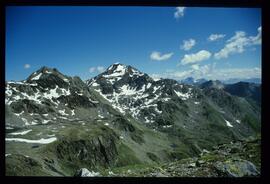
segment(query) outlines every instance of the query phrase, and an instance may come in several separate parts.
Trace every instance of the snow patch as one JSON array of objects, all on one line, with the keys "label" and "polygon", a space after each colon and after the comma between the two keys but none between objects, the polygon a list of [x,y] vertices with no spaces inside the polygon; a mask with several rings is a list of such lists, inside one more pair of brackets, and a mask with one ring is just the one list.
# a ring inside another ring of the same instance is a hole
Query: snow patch
[{"label": "snow patch", "polygon": [[128,88],[130,87],[126,85],[123,85],[120,89],[122,90],[122,94],[127,95],[135,95],[137,93],[136,90]]},{"label": "snow patch", "polygon": [[23,114],[25,112],[23,111],[20,113],[14,113],[14,115],[19,116]]},{"label": "snow patch", "polygon": [[58,111],[60,114],[66,116],[64,115],[68,116],[67,112],[66,114],[65,112],[65,108],[64,110],[60,110]]},{"label": "snow patch", "polygon": [[70,81],[68,79],[64,78],[63,79],[64,81],[68,83]]},{"label": "snow patch", "polygon": [[100,118],[104,118],[104,116],[100,115],[99,113],[98,116]]},{"label": "snow patch", "polygon": [[32,140],[20,138],[5,138],[5,141],[9,141],[22,142],[31,143],[44,144],[48,144],[53,142],[57,140],[57,138],[55,137],[50,137],[52,138],[48,138],[46,139],[42,138],[38,140]]},{"label": "snow patch", "polygon": [[161,86],[155,87],[157,86],[154,86],[153,93],[155,93],[160,87]]},{"label": "snow patch", "polygon": [[99,172],[89,171],[88,169],[84,168],[82,168],[81,171],[81,175],[79,176],[84,177],[91,177],[98,176],[101,174]]},{"label": "snow patch", "polygon": [[225,120],[227,126],[229,127],[233,127],[233,126],[229,121]]},{"label": "snow patch", "polygon": [[91,85],[95,87],[99,86],[99,84],[95,82]]},{"label": "snow patch", "polygon": [[168,128],[172,127],[172,125],[164,125],[163,128]]},{"label": "snow patch", "polygon": [[24,135],[32,131],[32,129],[31,129],[29,130],[28,130],[20,132],[15,132],[9,134],[11,135]]},{"label": "snow patch", "polygon": [[32,78],[31,80],[39,80],[42,74],[43,73],[39,73],[39,74]]},{"label": "snow patch", "polygon": [[155,81],[157,81],[161,80],[161,78],[153,77],[152,79]]},{"label": "snow patch", "polygon": [[42,124],[47,124],[50,120],[44,120],[43,119]]},{"label": "snow patch", "polygon": [[125,74],[126,68],[126,67],[122,65],[118,65],[116,69],[114,70],[112,74],[107,75],[103,75],[103,77],[107,78],[118,77],[123,76]]},{"label": "snow patch", "polygon": [[183,100],[185,100],[189,98],[190,96],[190,94],[188,93],[182,93],[178,91],[175,91],[174,89],[174,91],[178,97],[179,97]]}]

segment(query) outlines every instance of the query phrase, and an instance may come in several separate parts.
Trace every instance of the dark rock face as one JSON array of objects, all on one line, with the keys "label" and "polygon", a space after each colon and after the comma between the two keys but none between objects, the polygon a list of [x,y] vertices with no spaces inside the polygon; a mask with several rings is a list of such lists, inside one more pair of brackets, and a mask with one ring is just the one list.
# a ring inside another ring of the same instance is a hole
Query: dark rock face
[{"label": "dark rock face", "polygon": [[95,168],[96,166],[100,166],[104,167],[113,166],[115,162],[116,157],[118,153],[116,147],[116,142],[119,140],[115,133],[109,131],[107,134],[97,135],[91,138],[87,138],[73,139],[69,137],[66,137],[60,140],[55,147],[56,154],[58,159],[65,160],[72,163],[82,163],[90,168]]},{"label": "dark rock face", "polygon": [[134,126],[127,120],[122,116],[118,115],[119,116],[115,116],[117,117],[112,121],[115,125],[117,127],[121,130],[127,131],[130,132],[134,132],[135,130]]},{"label": "dark rock face", "polygon": [[60,96],[58,99],[61,103],[68,104],[67,106],[72,109],[77,108],[75,107],[91,108],[96,107],[96,103],[92,102],[94,101],[89,101],[89,100],[86,96],[76,95],[78,94],[74,94],[71,96],[72,95],[68,96]]},{"label": "dark rock face", "polygon": [[43,102],[47,105],[39,104],[38,104],[33,101],[25,99],[14,102],[11,104],[11,108],[13,109],[15,113],[19,113],[23,111],[29,113],[40,113],[44,114],[46,113],[50,113],[54,112],[54,109],[50,108],[50,105],[52,104],[46,104],[46,102]]},{"label": "dark rock face", "polygon": [[227,85],[226,86],[224,90],[233,95],[235,95],[241,97],[253,99],[255,101],[259,104],[261,104],[261,85],[259,84],[250,83],[246,82],[238,82],[238,83]]},{"label": "dark rock face", "polygon": [[261,102],[261,84],[257,84],[248,82],[239,82],[231,84],[224,84],[221,82],[217,80],[215,81],[210,80],[200,84],[199,87],[204,89],[207,88],[222,89],[232,95],[240,97],[243,97],[247,99],[251,99],[258,103],[260,106]]}]

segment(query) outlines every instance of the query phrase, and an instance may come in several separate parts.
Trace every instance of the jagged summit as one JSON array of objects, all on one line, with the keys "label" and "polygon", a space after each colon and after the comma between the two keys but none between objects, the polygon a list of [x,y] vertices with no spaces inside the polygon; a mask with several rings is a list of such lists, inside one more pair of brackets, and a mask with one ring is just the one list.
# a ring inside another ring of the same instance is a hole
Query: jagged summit
[{"label": "jagged summit", "polygon": [[33,73],[27,78],[27,82],[33,81],[35,80],[39,80],[40,78],[44,78],[44,76],[55,75],[55,76],[59,76],[61,78],[66,78],[65,75],[60,72],[55,68],[51,68],[44,66],[42,67]]},{"label": "jagged summit", "polygon": [[71,79],[72,78],[65,75],[60,72],[55,68],[51,68],[44,66],[38,70],[33,73],[27,78],[26,83],[36,83],[41,86],[44,87],[54,88],[55,86],[56,85],[60,87],[62,87],[67,88],[70,82]]},{"label": "jagged summit", "polygon": [[129,83],[140,80],[150,80],[150,77],[146,74],[133,67],[129,65],[125,65],[120,63],[115,63],[111,65],[104,71],[104,72],[93,78],[85,81],[89,85],[91,85],[97,81],[99,82],[111,84],[111,85],[118,84],[124,82],[124,83],[128,82]]},{"label": "jagged summit", "polygon": [[106,77],[117,77],[124,76],[126,74],[130,75],[131,78],[134,75],[141,76],[145,74],[141,72],[137,69],[129,65],[125,65],[120,63],[115,63],[113,64],[107,68],[107,70],[100,75],[109,75]]}]

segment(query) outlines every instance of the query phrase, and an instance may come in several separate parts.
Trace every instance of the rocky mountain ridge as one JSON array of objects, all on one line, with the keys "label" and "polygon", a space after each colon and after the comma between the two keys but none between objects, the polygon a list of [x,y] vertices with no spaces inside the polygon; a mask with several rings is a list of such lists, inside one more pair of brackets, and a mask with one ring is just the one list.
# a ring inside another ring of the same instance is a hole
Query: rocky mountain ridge
[{"label": "rocky mountain ridge", "polygon": [[[95,77],[84,82],[78,77],[69,77],[54,69],[43,67],[29,76],[26,80],[18,82],[6,82],[6,147],[7,175],[43,175],[68,176],[73,175],[83,168],[99,172],[109,167],[114,168],[129,166],[144,163],[150,164],[165,163],[197,156],[204,150],[210,149],[216,145],[244,139],[250,136],[256,137],[260,132],[260,108],[244,99],[230,94],[220,88],[201,88],[179,83],[175,80],[167,79],[155,80],[131,66],[115,63],[102,73]],[[31,169],[34,165],[38,169],[34,174]],[[85,173],[85,169],[78,173]]]}]

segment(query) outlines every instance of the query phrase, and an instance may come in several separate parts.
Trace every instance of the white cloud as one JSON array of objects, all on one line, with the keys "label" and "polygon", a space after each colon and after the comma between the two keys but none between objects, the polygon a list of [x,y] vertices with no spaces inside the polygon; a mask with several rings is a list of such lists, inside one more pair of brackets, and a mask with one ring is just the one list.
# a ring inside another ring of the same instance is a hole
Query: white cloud
[{"label": "white cloud", "polygon": [[90,67],[89,70],[90,73],[92,73],[96,71],[96,67]]},{"label": "white cloud", "polygon": [[199,65],[197,64],[193,64],[195,65],[191,65],[191,68],[194,70],[199,70]]},{"label": "white cloud", "polygon": [[150,56],[150,59],[154,60],[159,61],[167,60],[172,57],[173,53],[171,52],[172,53],[163,54],[163,56],[160,52],[154,51],[153,51]]},{"label": "white cloud", "polygon": [[24,67],[26,69],[30,68],[32,66],[29,64],[25,64]]},{"label": "white cloud", "polygon": [[191,39],[187,40],[184,40],[182,46],[181,44],[180,49],[187,51],[190,50],[194,45],[195,47],[196,41],[197,40]]},{"label": "white cloud", "polygon": [[225,34],[211,34],[208,38],[209,41],[216,41],[217,40],[225,37]]},{"label": "white cloud", "polygon": [[241,53],[245,51],[245,48],[250,46],[257,45],[261,44],[261,27],[259,27],[258,30],[258,34],[255,36],[251,36],[247,37],[245,32],[241,31],[239,31],[235,32],[235,35],[226,41],[226,45],[218,52],[214,54],[214,56],[216,59],[227,58],[229,55],[237,53]]},{"label": "white cloud", "polygon": [[253,36],[249,37],[251,41],[252,45],[260,45],[261,43],[261,26],[257,29],[258,33],[254,38]]},{"label": "white cloud", "polygon": [[233,78],[247,79],[252,78],[261,78],[261,68],[254,67],[256,68],[235,68],[221,69],[215,70],[215,72],[213,74],[214,77],[220,80],[225,80]]},{"label": "white cloud", "polygon": [[203,50],[200,51],[194,54],[185,54],[181,61],[181,64],[184,65],[194,63],[200,62],[204,60],[206,60],[210,58],[212,54],[209,51]]},{"label": "white cloud", "polygon": [[102,66],[98,66],[97,69],[98,72],[100,73],[105,71],[105,67]]},{"label": "white cloud", "polygon": [[176,7],[176,12],[174,12],[174,17],[177,19],[184,16],[185,7]]},{"label": "white cloud", "polygon": [[261,68],[256,68],[258,67],[252,68],[236,68],[216,69],[215,67],[215,63],[211,65],[210,64],[201,66],[200,65],[198,70],[192,68],[184,71],[175,71],[167,72],[160,74],[153,74],[150,76],[155,76],[157,79],[158,77],[165,78],[169,78],[177,80],[181,80],[184,79],[188,77],[192,77],[196,79],[204,78],[210,80],[226,80],[235,78],[242,79],[257,78],[261,78]]}]

